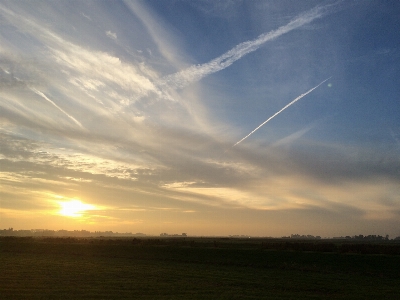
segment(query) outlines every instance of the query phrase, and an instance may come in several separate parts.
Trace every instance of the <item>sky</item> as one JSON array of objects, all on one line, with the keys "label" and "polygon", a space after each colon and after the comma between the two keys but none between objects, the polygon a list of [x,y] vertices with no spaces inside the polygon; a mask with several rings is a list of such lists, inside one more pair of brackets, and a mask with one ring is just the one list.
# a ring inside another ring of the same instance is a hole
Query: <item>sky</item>
[{"label": "sky", "polygon": [[0,1],[0,228],[105,231],[143,233],[150,235],[185,233],[189,235],[245,235],[278,237],[297,233],[329,237],[361,234],[400,235],[400,3],[396,1],[296,1],[292,0],[260,1],[201,0],[195,1],[166,0],[128,1]]}]

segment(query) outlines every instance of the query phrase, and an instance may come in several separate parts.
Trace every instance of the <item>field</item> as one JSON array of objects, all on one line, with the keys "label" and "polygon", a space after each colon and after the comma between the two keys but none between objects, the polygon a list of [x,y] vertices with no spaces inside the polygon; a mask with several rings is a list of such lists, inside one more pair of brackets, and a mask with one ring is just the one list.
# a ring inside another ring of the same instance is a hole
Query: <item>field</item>
[{"label": "field", "polygon": [[399,299],[400,273],[400,245],[393,243],[360,244],[326,241],[289,241],[266,239],[183,238],[145,238],[141,239],[123,238],[116,239],[100,238],[79,239],[75,238],[31,238],[1,237],[0,242],[0,299],[7,299],[383,299]]}]

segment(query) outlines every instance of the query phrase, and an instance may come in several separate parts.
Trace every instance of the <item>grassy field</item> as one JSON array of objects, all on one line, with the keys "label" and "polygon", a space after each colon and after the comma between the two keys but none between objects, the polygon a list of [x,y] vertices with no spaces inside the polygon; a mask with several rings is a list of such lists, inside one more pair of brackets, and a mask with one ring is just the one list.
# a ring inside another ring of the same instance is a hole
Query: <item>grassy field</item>
[{"label": "grassy field", "polygon": [[[4,238],[0,239],[0,299],[7,299],[383,299],[399,299],[400,273],[400,255],[340,253],[342,243],[326,246],[312,242],[290,243],[277,240],[252,240],[197,238],[161,239],[120,239],[30,238]],[[388,246],[376,244],[373,248],[377,253]],[[400,247],[393,245],[389,252]],[[306,248],[318,251],[302,251]],[[349,249],[363,249],[358,247]]]}]

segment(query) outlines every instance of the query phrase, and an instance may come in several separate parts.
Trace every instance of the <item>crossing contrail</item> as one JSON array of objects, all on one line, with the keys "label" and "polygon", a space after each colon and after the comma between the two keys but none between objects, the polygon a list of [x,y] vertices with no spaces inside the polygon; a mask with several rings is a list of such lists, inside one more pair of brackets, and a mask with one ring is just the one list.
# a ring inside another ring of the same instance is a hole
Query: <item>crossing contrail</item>
[{"label": "crossing contrail", "polygon": [[246,136],[232,146],[233,147],[234,147],[243,141],[247,138],[264,125],[275,117],[287,108],[302,98],[316,89],[325,82],[331,78],[333,77],[331,76],[320,83],[316,86],[312,88],[305,93],[302,94],[289,103],[280,110],[270,117],[256,128],[252,131]]},{"label": "crossing contrail", "polygon": [[220,56],[206,63],[198,65],[194,65],[178,72],[165,77],[157,84],[162,90],[164,86],[175,89],[179,89],[183,88],[191,83],[201,80],[204,77],[222,70],[228,67],[244,56],[258,49],[265,43],[315,20],[340,9],[341,0],[335,3],[323,6],[318,6],[304,13],[299,15],[286,24],[274,30],[260,35],[255,39],[243,42],[234,47]]}]

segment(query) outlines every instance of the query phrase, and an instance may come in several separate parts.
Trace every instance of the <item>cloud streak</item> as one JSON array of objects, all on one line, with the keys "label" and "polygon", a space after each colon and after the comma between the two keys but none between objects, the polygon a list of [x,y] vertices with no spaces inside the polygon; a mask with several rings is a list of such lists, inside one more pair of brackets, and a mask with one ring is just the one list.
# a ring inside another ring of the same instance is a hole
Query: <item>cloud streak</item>
[{"label": "cloud streak", "polygon": [[34,88],[31,88],[32,91],[43,98],[49,102],[59,110],[63,113],[69,118],[76,124],[81,128],[83,129],[83,127],[81,123],[72,116],[70,115],[66,112],[60,107],[50,99],[43,93]]},{"label": "cloud streak", "polygon": [[241,43],[222,55],[204,64],[192,66],[179,72],[166,76],[159,84],[161,87],[166,86],[176,89],[181,89],[193,82],[199,81],[204,77],[225,69],[244,56],[255,51],[265,43],[315,20],[335,11],[337,11],[335,7],[339,2],[334,4],[323,6],[318,6],[305,13],[299,15],[287,24],[269,32],[262,34],[256,39]]},{"label": "cloud streak", "polygon": [[310,93],[316,89],[325,82],[331,78],[331,76],[320,83],[316,86],[309,90],[305,93],[302,94],[296,98],[280,110],[270,117],[256,128],[243,138],[233,145],[233,147],[234,147],[243,141],[247,138],[264,125],[290,106]]}]

